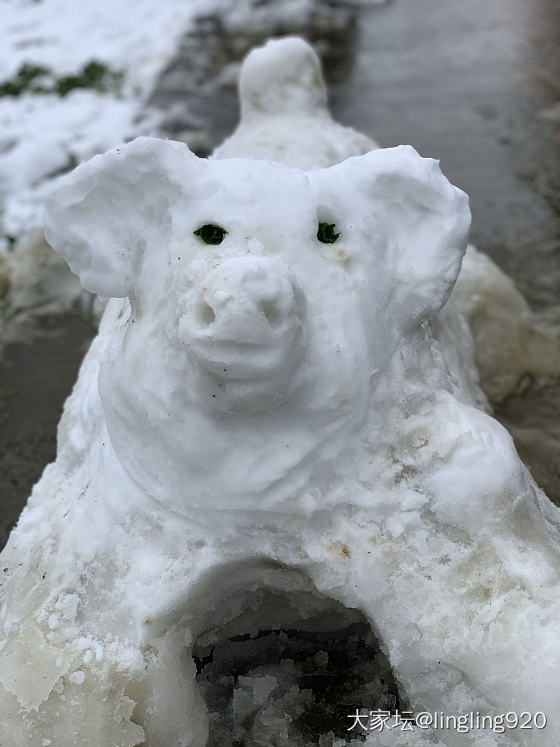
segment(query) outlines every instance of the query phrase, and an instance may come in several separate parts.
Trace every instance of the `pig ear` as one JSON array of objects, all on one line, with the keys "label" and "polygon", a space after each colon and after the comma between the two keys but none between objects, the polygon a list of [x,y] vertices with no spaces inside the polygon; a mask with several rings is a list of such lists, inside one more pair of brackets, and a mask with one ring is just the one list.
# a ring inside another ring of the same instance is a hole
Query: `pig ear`
[{"label": "pig ear", "polygon": [[416,324],[420,320],[439,310],[445,303],[452,289],[460,269],[470,226],[470,214],[467,195],[452,185],[442,174],[437,161],[423,158],[409,145],[377,150],[360,157],[350,159],[335,167],[369,200],[373,221],[372,250],[376,250],[377,241],[383,248],[379,261],[387,265],[390,280],[394,280],[394,292],[390,303],[403,327]]},{"label": "pig ear", "polygon": [[183,143],[143,137],[91,159],[60,180],[46,201],[45,218],[45,235],[50,245],[66,259],[71,269],[79,278],[84,288],[99,295],[121,297],[131,294],[143,253],[161,250],[170,231],[170,209],[180,197],[188,180],[188,170],[198,160]]}]

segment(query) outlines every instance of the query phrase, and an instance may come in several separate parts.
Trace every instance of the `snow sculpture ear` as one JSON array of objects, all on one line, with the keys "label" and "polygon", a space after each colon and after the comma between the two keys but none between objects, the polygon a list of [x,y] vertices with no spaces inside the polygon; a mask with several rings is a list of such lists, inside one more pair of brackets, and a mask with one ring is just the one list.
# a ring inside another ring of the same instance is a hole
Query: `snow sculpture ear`
[{"label": "snow sculpture ear", "polygon": [[403,327],[410,326],[440,309],[448,298],[460,269],[470,226],[470,213],[467,194],[454,187],[443,175],[436,160],[423,158],[410,146],[400,146],[395,148],[377,150],[360,157],[352,158],[330,169],[341,183],[349,182],[361,192],[371,205],[372,229],[372,251],[376,248],[373,244],[380,241],[383,253],[378,260],[386,264],[394,288],[390,305]]},{"label": "snow sculpture ear", "polygon": [[132,292],[143,253],[161,250],[169,234],[171,221],[169,211],[184,192],[188,171],[198,160],[183,143],[143,137],[93,158],[62,179],[46,202],[45,217],[45,235],[50,245],[66,259],[71,269],[79,278],[84,288],[102,296],[124,297]]}]

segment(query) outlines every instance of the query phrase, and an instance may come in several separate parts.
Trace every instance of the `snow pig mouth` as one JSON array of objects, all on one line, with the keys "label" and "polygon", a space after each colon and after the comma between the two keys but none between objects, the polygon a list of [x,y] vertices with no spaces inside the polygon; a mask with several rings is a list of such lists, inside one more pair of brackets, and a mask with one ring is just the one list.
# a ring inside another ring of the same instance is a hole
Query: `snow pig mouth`
[{"label": "snow pig mouth", "polygon": [[214,409],[237,414],[250,414],[280,403],[289,393],[294,374],[303,351],[302,337],[305,312],[305,296],[283,263],[274,258],[263,256],[244,256],[226,260],[208,273],[199,286],[188,314],[182,321],[180,330],[191,360],[200,372],[199,388],[202,401]]}]

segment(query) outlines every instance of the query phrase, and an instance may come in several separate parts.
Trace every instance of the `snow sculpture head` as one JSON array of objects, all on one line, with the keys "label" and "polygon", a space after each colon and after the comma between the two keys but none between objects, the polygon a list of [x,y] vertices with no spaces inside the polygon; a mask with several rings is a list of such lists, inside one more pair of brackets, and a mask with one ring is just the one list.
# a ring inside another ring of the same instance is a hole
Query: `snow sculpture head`
[{"label": "snow sculpture head", "polygon": [[100,367],[99,389],[110,438],[119,460],[135,481],[154,497],[179,504],[244,506],[269,505],[279,486],[289,481],[282,494],[294,496],[319,464],[330,464],[371,411],[375,384],[401,340],[445,303],[459,270],[469,222],[467,198],[443,177],[436,162],[421,158],[410,146],[375,151],[324,170],[305,172],[265,161],[197,159],[182,143],[143,138],[91,160],[70,175],[49,200],[46,219],[47,239],[66,258],[86,289],[105,296],[129,297],[131,310]]},{"label": "snow sculpture head", "polygon": [[262,47],[254,49],[245,58],[240,72],[239,89],[242,120],[246,121],[259,113],[276,116],[296,112],[301,114],[310,113],[314,115],[326,108],[327,98],[326,86],[323,80],[320,61],[312,47],[302,39],[296,36],[270,40]]}]

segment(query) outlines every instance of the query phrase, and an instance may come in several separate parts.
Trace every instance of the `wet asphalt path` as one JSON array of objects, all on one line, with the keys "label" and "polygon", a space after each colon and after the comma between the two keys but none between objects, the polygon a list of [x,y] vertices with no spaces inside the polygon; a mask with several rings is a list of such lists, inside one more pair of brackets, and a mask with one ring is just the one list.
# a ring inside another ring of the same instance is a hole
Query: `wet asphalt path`
[{"label": "wet asphalt path", "polygon": [[409,142],[423,155],[440,159],[444,173],[470,195],[473,215],[472,241],[512,276],[533,306],[560,303],[560,111],[552,108],[560,105],[560,4],[552,0],[395,0],[386,5],[363,10],[356,24],[353,65],[346,79],[332,87],[331,102],[337,118],[373,135],[385,147]]}]

